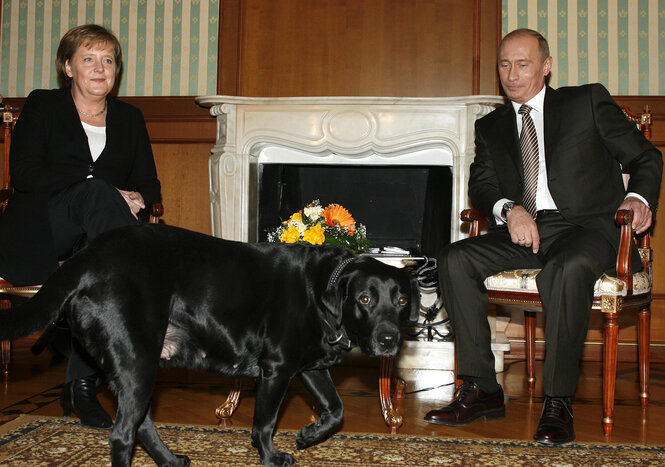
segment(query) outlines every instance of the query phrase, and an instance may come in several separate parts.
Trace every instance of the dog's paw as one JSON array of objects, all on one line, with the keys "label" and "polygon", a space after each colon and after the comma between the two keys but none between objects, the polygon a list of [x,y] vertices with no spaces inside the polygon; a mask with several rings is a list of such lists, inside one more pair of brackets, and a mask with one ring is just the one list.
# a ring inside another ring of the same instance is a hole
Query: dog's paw
[{"label": "dog's paw", "polygon": [[296,463],[296,459],[291,455],[285,452],[275,451],[274,453],[268,456],[263,456],[261,459],[261,464],[266,466],[273,467],[283,467],[290,466]]},{"label": "dog's paw", "polygon": [[165,464],[161,464],[161,466],[159,467],[186,467],[190,466],[191,463],[189,458],[185,455],[175,455],[176,459],[172,462],[169,462]]},{"label": "dog's paw", "polygon": [[305,449],[321,442],[330,437],[334,432],[336,425],[334,424],[324,424],[321,418],[315,422],[302,427],[299,431],[296,438],[296,447],[299,449]]},{"label": "dog's paw", "polygon": [[310,424],[301,428],[297,435],[296,440],[296,445],[297,449],[305,449],[317,443],[321,437],[319,431],[314,424]]}]

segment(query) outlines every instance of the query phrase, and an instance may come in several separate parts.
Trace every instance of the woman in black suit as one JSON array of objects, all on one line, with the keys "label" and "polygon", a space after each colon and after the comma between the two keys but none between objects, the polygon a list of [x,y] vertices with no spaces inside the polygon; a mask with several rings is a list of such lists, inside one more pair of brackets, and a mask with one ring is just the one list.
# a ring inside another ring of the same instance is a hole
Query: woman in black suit
[{"label": "woman in black suit", "polygon": [[[42,283],[56,269],[57,265],[98,235],[113,228],[138,223],[147,206],[160,200],[160,188],[146,126],[140,110],[110,96],[121,72],[121,49],[117,38],[105,28],[94,24],[72,28],[62,38],[56,55],[56,64],[60,89],[32,91],[27,98],[13,133],[10,158],[10,168],[14,192],[0,221],[0,276],[17,285]],[[61,400],[66,417],[72,409],[85,425],[97,428],[111,428],[111,419],[96,399],[96,368],[76,342],[72,341],[66,381]]]}]

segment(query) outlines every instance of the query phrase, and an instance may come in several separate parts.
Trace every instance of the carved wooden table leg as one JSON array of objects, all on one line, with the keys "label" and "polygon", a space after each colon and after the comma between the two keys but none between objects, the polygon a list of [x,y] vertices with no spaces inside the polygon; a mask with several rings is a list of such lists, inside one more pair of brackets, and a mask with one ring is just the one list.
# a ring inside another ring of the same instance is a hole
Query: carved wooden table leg
[{"label": "carved wooden table leg", "polygon": [[241,389],[241,380],[234,378],[232,381],[231,389],[226,401],[216,408],[215,414],[219,420],[218,425],[223,426],[232,426],[232,422],[231,418],[238,406]]},{"label": "carved wooden table leg", "polygon": [[397,434],[403,422],[402,418],[398,413],[391,400],[391,382],[392,370],[394,363],[394,357],[380,357],[380,364],[379,389],[379,394],[383,417],[385,422],[387,425],[391,434]]},{"label": "carved wooden table leg", "polygon": [[[2,366],[1,368],[3,380],[7,380],[9,373],[9,369],[11,354],[11,341],[1,341],[1,362]],[[7,309],[11,308],[11,301],[5,298],[4,294],[0,300],[0,309]]]},{"label": "carved wooden table leg", "polygon": [[392,381],[395,389],[394,392],[393,398],[396,399],[404,399],[405,397],[405,393],[406,383],[402,378],[398,377],[394,377]]},{"label": "carved wooden table leg", "polygon": [[1,353],[2,369],[3,379],[8,377],[9,373],[9,368],[11,352],[11,341],[1,341]]}]

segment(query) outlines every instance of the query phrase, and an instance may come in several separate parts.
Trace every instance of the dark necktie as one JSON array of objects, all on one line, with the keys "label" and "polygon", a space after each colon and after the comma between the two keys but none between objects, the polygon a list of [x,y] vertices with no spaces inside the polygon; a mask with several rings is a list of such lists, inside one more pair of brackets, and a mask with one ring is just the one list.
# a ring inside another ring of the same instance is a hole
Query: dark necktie
[{"label": "dark necktie", "polygon": [[536,199],[539,161],[538,150],[538,141],[535,126],[531,117],[529,114],[532,108],[524,104],[519,108],[519,114],[522,115],[522,130],[520,136],[520,144],[522,157],[524,177],[524,188],[522,205],[535,219],[536,215]]}]

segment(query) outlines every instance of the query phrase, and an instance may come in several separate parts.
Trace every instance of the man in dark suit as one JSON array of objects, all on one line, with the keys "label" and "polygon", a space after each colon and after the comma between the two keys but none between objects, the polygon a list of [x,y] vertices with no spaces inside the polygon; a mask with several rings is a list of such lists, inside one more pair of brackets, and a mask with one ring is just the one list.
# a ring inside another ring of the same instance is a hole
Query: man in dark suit
[{"label": "man in dark suit", "polygon": [[[438,259],[442,297],[456,336],[459,374],[465,378],[451,405],[428,413],[424,421],[446,425],[464,425],[478,418],[502,418],[505,414],[503,391],[496,379],[487,314],[487,292],[483,282],[485,278],[506,269],[541,268],[537,283],[546,316],[546,356],[543,379],[546,400],[534,440],[543,443],[559,444],[574,441],[572,401],[578,379],[579,367],[593,296],[593,285],[603,272],[614,269],[620,231],[613,221],[616,209],[630,209],[634,211],[633,227],[638,234],[650,228],[657,203],[662,173],[662,156],[624,116],[605,88],[598,84],[553,89],[545,84],[553,62],[546,40],[536,31],[521,28],[505,36],[498,49],[498,68],[503,90],[511,101],[476,122],[476,156],[470,168],[469,193],[473,206],[485,212],[493,223],[488,234],[454,243],[442,249]],[[626,189],[622,178],[622,171],[631,175]]]}]

